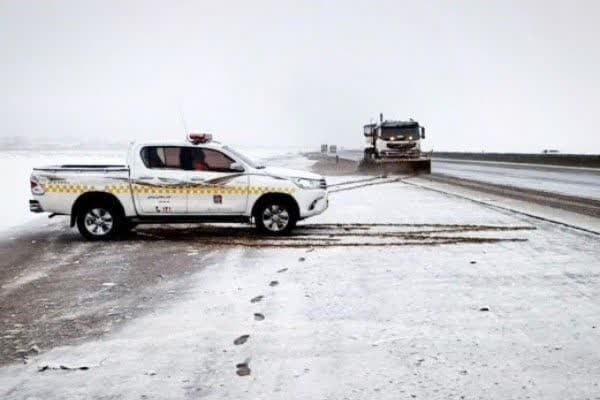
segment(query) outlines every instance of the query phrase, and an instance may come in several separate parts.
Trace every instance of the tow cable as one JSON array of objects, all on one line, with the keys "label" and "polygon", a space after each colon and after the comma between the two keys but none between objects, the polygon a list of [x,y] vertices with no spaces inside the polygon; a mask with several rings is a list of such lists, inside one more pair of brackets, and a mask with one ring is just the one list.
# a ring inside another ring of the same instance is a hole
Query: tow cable
[{"label": "tow cable", "polygon": [[382,176],[376,176],[368,178],[364,178],[348,181],[346,181],[334,184],[328,185],[328,187],[332,187],[343,186],[345,185],[358,183],[371,181],[388,178],[384,175],[380,175]]},{"label": "tow cable", "polygon": [[401,181],[415,175],[408,175],[404,176],[396,176],[392,177],[384,176],[380,176],[366,179],[362,179],[350,181],[343,182],[335,184],[329,185],[329,188],[335,187],[335,189],[329,191],[330,194],[344,191],[348,191],[366,187],[371,186],[378,185],[401,182]]}]

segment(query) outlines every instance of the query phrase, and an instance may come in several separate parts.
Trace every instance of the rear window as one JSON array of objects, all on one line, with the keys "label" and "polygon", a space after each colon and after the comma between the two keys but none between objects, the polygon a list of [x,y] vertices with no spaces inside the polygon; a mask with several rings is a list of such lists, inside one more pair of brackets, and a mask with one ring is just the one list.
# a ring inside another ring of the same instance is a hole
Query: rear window
[{"label": "rear window", "polygon": [[148,168],[157,169],[183,169],[182,162],[182,147],[144,147],[141,152],[141,157],[145,166]]}]

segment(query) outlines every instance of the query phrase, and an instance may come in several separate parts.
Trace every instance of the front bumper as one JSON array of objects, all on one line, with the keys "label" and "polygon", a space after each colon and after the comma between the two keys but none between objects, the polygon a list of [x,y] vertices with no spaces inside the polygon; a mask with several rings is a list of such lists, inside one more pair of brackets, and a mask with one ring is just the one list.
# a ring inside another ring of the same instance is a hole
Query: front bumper
[{"label": "front bumper", "polygon": [[389,149],[387,150],[383,150],[379,153],[382,157],[397,158],[419,158],[420,156],[420,151],[414,151],[416,150],[403,152],[404,151],[394,150]]},{"label": "front bumper", "polygon": [[328,193],[324,192],[315,196],[307,201],[304,207],[301,206],[300,214],[300,218],[302,219],[317,215],[322,213],[329,207]]}]

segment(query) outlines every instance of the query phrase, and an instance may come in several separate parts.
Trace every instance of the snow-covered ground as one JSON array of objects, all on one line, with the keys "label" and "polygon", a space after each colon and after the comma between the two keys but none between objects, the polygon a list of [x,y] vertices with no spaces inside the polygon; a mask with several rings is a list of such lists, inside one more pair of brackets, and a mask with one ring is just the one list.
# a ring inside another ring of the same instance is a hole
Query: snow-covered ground
[{"label": "snow-covered ground", "polygon": [[[354,244],[345,247],[285,248],[268,245],[254,249],[233,244],[216,247],[206,245],[202,238],[79,244],[75,255],[61,254],[65,269],[74,262],[102,259],[98,266],[114,279],[132,269],[139,254],[165,246],[184,263],[186,286],[163,303],[114,330],[108,324],[106,336],[52,349],[30,359],[28,365],[12,365],[0,369],[0,397],[9,399],[50,398],[180,399],[185,398],[228,399],[396,399],[400,398],[569,399],[595,398],[600,392],[600,319],[598,266],[600,261],[598,237],[398,182],[331,194],[331,209],[304,224],[348,224],[331,234]],[[420,242],[408,246],[400,232],[397,246],[370,247],[380,233],[399,233],[393,229],[423,233]],[[432,246],[426,237],[499,238],[497,243],[470,242]],[[86,284],[87,298],[104,297],[120,286]],[[311,163],[296,155],[279,159],[280,165],[297,167]],[[153,288],[151,296],[168,291],[173,285],[166,276]],[[236,365],[246,363],[251,375],[238,377]],[[357,223],[392,223],[395,227],[347,225]],[[234,339],[247,333],[248,342],[235,346]],[[170,262],[165,262],[164,273],[177,266]],[[323,243],[332,239],[327,233],[318,239]],[[69,368],[88,367],[84,370],[61,369],[61,365]],[[249,301],[257,296],[264,296],[260,302]],[[347,177],[330,178],[335,183]]]},{"label": "snow-covered ground", "polygon": [[[48,150],[42,151],[28,150],[20,151],[16,150],[6,151],[0,151],[0,180],[4,189],[0,210],[0,231],[37,219],[44,218],[45,214],[34,214],[29,211],[30,187],[29,178],[33,167],[48,165],[71,164],[125,164],[127,148],[112,150],[86,151],[70,150]],[[253,159],[275,165],[282,162],[278,160],[288,160],[291,155],[297,154],[302,150],[298,148],[276,148],[242,147],[239,149]],[[303,165],[301,161],[299,166]]]}]

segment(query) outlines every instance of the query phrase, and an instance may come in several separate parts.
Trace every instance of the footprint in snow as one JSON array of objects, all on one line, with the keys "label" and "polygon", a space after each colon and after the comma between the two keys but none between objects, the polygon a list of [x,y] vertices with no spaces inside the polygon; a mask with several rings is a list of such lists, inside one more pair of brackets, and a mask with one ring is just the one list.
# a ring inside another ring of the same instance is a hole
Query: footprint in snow
[{"label": "footprint in snow", "polygon": [[234,345],[241,345],[245,343],[248,339],[251,336],[247,334],[243,335],[242,335],[234,340]]},{"label": "footprint in snow", "polygon": [[265,319],[265,316],[263,314],[259,313],[254,313],[254,319],[258,321],[261,321]]},{"label": "footprint in snow", "polygon": [[264,297],[263,295],[260,295],[255,297],[250,300],[252,304],[253,303],[256,303],[261,301]]},{"label": "footprint in snow", "polygon": [[269,284],[269,286],[273,287],[278,285],[280,283],[277,281],[271,281]]},{"label": "footprint in snow", "polygon": [[249,364],[249,360],[248,359],[243,362],[238,364],[236,364],[236,374],[239,376],[246,376],[250,375],[251,371],[248,364]]}]

